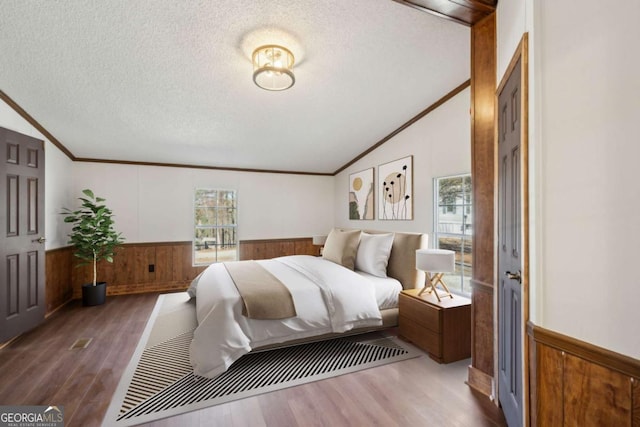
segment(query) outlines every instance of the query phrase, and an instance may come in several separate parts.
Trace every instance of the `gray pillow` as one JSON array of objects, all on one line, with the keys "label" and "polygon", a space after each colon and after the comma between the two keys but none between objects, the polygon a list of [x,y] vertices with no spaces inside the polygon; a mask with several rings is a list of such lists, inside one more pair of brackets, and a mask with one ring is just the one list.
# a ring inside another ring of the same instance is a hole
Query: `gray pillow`
[{"label": "gray pillow", "polygon": [[329,233],[323,249],[323,258],[353,270],[355,266],[355,260],[360,239],[361,234],[361,230],[347,231],[343,231],[335,228]]}]

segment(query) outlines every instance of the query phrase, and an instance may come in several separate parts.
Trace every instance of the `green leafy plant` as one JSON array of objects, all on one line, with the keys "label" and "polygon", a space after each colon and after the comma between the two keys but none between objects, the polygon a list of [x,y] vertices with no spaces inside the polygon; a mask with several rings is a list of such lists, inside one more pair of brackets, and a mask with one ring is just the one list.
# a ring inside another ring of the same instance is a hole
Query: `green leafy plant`
[{"label": "green leafy plant", "polygon": [[84,261],[77,266],[93,264],[93,286],[97,285],[97,262],[103,259],[112,264],[115,248],[119,245],[125,241],[114,229],[113,212],[103,203],[107,200],[96,196],[91,190],[86,189],[81,192],[86,196],[78,198],[82,203],[80,208],[74,211],[64,207],[62,214],[66,216],[63,222],[74,224],[69,237],[69,244],[73,244],[75,248],[74,255]]}]

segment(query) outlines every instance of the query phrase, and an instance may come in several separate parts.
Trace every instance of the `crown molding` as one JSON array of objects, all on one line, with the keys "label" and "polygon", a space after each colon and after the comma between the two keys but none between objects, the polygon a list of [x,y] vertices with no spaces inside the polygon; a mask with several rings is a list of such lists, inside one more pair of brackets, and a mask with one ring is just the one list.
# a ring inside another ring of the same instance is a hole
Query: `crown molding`
[{"label": "crown molding", "polygon": [[75,156],[56,138],[36,120],[11,98],[4,92],[0,90],[0,98],[10,107],[43,135],[48,140],[64,153],[72,161],[76,160]]}]

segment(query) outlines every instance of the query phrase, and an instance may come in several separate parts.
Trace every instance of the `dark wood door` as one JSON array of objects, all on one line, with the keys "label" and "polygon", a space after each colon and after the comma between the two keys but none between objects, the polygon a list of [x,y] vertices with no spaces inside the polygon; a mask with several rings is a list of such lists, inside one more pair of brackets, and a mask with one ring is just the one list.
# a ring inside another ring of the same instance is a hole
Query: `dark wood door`
[{"label": "dark wood door", "polygon": [[521,234],[522,230],[521,207],[522,203],[521,108],[521,64],[519,60],[498,96],[499,113],[498,122],[499,135],[498,140],[499,170],[498,175],[499,184],[498,193],[499,200],[498,209],[498,292],[499,398],[509,426],[522,426],[523,407],[522,360],[522,271],[523,267]]},{"label": "dark wood door", "polygon": [[0,127],[0,176],[4,182],[0,187],[0,220],[1,226],[0,243],[0,342],[3,342],[36,326],[44,319],[45,307],[44,264],[44,147],[42,141]]}]

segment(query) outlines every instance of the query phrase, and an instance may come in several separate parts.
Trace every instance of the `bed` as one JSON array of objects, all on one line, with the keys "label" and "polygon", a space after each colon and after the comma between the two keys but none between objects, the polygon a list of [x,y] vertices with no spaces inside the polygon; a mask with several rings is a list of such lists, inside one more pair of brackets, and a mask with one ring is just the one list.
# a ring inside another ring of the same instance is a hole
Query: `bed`
[{"label": "bed", "polygon": [[[212,264],[193,281],[187,292],[195,299],[198,324],[190,348],[191,363],[196,375],[211,378],[221,374],[236,360],[249,351],[305,341],[324,339],[330,336],[365,332],[397,325],[397,300],[400,290],[418,287],[424,284],[424,273],[415,269],[415,250],[427,247],[427,235],[411,233],[390,233],[354,230],[335,229],[329,234],[322,257],[304,255],[288,256],[265,260]],[[270,298],[263,293],[253,297],[253,301],[240,284],[242,280],[253,282],[271,281],[273,277],[273,304],[268,302]],[[264,300],[267,308],[257,306]],[[246,271],[254,271],[243,278]]]}]

